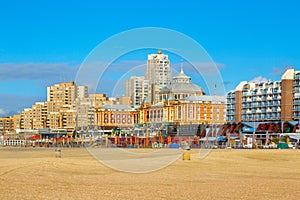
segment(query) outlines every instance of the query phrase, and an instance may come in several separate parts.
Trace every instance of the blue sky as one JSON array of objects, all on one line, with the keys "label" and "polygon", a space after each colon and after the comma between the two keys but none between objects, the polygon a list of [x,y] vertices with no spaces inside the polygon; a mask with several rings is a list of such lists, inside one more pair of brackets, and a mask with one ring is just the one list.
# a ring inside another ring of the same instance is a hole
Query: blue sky
[{"label": "blue sky", "polygon": [[[194,39],[205,49],[215,62],[219,64],[226,91],[234,88],[242,80],[279,80],[282,73],[287,66],[292,66],[300,70],[300,11],[300,2],[290,0],[280,1],[276,0],[222,1],[211,0],[203,1],[115,1],[19,1],[0,1],[0,114],[19,111],[37,101],[46,101],[46,87],[52,84],[75,79],[76,71],[89,53],[100,43],[112,36],[126,30],[145,27],[161,27],[178,31]],[[143,64],[147,57],[147,50],[129,54],[118,60],[113,64],[119,67],[125,65],[129,66],[133,63]],[[180,59],[174,56],[172,63],[179,66]],[[192,76],[193,80],[196,84],[198,78]]]}]

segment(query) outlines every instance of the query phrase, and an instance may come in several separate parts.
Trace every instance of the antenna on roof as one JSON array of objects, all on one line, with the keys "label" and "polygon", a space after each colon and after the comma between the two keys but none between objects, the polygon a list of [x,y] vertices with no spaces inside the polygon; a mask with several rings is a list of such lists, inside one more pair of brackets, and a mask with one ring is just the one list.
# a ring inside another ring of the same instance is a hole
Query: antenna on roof
[{"label": "antenna on roof", "polygon": [[214,96],[216,96],[216,84],[214,84]]},{"label": "antenna on roof", "polygon": [[183,73],[183,59],[181,57],[181,69],[180,73]]}]

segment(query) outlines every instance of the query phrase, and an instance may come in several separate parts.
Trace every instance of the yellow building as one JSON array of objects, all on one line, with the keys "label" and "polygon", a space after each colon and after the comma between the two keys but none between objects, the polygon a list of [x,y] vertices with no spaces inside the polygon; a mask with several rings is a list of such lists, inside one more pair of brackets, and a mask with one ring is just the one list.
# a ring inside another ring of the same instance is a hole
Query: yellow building
[{"label": "yellow building", "polygon": [[77,117],[76,111],[72,109],[72,106],[68,105],[64,105],[60,110],[59,112],[49,112],[47,116],[47,128],[54,129],[61,129],[61,128],[65,129],[69,132],[71,132],[75,130],[76,124],[76,115]]},{"label": "yellow building", "polygon": [[96,116],[97,126],[98,126],[105,129],[110,128],[118,127],[124,129],[133,128],[134,124],[139,122],[139,112],[127,105],[105,105],[101,108],[96,109]]},{"label": "yellow building", "polygon": [[51,129],[57,129],[62,127],[62,120],[60,112],[50,112],[49,114],[48,112],[47,121],[47,127]]},{"label": "yellow building", "polygon": [[22,124],[21,118],[21,114],[15,114],[13,117],[13,119],[14,123],[12,124],[14,124],[13,129],[13,130],[22,129],[23,125]]},{"label": "yellow building", "polygon": [[47,88],[47,101],[50,102],[56,102],[62,105],[67,104],[67,105],[71,105],[74,100],[75,102],[76,94],[76,86],[74,82],[61,82],[63,83],[56,84]]},{"label": "yellow building", "polygon": [[27,108],[23,110],[21,114],[22,118],[23,125],[22,128],[28,130],[32,130],[33,128],[33,113],[31,108]]},{"label": "yellow building", "polygon": [[208,96],[202,95],[204,96],[191,96],[184,100],[180,101],[178,104],[174,104],[174,121],[179,122],[182,124],[197,124],[201,123],[216,124],[224,124],[226,121],[226,98],[222,96]]},{"label": "yellow building", "polygon": [[105,94],[90,94],[86,99],[85,97],[83,101],[91,102],[92,106],[95,108],[100,108],[104,105],[109,104],[111,103],[108,98]]},{"label": "yellow building", "polygon": [[140,119],[141,123],[157,123],[172,122],[176,122],[181,125],[196,124],[203,123],[224,124],[226,121],[226,101],[225,97],[215,96],[204,96],[192,96],[188,97],[184,100],[178,100],[166,102],[160,102],[156,104],[152,105],[142,105],[140,112]]},{"label": "yellow building", "polygon": [[3,117],[5,118],[0,118],[0,132],[3,133],[9,133],[13,131],[14,129],[14,121],[13,117]]},{"label": "yellow building", "polygon": [[70,81],[72,82],[64,82],[48,87],[47,88],[47,102],[52,102],[51,109],[50,107],[51,112],[56,112],[57,109],[59,109],[64,105],[73,105],[76,99],[82,99],[87,97],[87,94],[88,90],[87,86],[76,86],[75,81]]},{"label": "yellow building", "polygon": [[46,128],[47,126],[47,103],[43,102],[38,102],[34,104],[31,109],[32,113],[32,129],[37,129]]}]

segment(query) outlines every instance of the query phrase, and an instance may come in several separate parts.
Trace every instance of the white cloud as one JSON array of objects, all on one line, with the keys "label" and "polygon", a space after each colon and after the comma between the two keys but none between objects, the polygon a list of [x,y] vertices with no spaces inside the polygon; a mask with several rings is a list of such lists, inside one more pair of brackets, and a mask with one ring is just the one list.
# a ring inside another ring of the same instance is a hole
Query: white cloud
[{"label": "white cloud", "polygon": [[20,112],[21,111],[26,107],[30,107],[36,102],[43,101],[47,100],[41,97],[27,96],[18,95],[6,94],[0,94],[0,104],[2,108],[0,108],[0,115],[10,115],[10,113]]},{"label": "white cloud", "polygon": [[6,113],[6,111],[5,110],[0,108],[0,115],[5,115]]},{"label": "white cloud", "polygon": [[264,77],[260,76],[254,78],[250,81],[249,82],[257,83],[266,82],[270,81],[271,80]]},{"label": "white cloud", "polygon": [[72,67],[67,63],[1,63],[0,66],[0,80],[3,81],[29,80],[37,80],[46,79],[54,79],[59,78],[64,79],[64,78],[68,79],[70,76],[74,76],[74,75],[77,70],[77,66]]}]

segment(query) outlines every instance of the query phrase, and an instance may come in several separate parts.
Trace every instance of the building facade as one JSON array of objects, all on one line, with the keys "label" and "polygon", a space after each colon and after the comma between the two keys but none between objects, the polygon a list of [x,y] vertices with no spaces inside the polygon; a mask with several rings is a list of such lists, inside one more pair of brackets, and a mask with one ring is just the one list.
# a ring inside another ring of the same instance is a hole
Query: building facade
[{"label": "building facade", "polygon": [[244,81],[239,84],[236,89],[227,93],[227,120],[230,122],[234,122],[273,121],[286,121],[299,120],[299,109],[300,111],[299,104],[300,95],[299,88],[299,76],[300,72],[293,69],[287,69],[282,76],[281,81],[254,83]]},{"label": "building facade", "polygon": [[54,86],[47,87],[47,101],[50,102],[55,102],[57,106],[64,105],[73,105],[73,104],[77,98],[82,99],[87,97],[88,93],[87,94],[88,89],[87,86],[76,86],[75,82],[73,81],[69,82],[63,82],[58,84],[52,85]]},{"label": "building facade", "polygon": [[134,124],[139,122],[139,112],[136,110],[127,105],[116,105],[110,104],[112,105],[105,105],[101,108],[96,109],[96,122],[97,120],[96,126],[101,128],[102,129],[110,129],[110,130],[116,127],[118,127],[124,129],[130,129],[134,127]]},{"label": "building facade", "polygon": [[191,96],[183,100],[179,100],[164,102],[160,102],[156,104],[152,105],[144,105],[141,110],[140,117],[140,121],[143,123],[159,123],[161,124],[166,122],[169,123],[175,122],[180,125],[184,125],[204,123],[211,124],[224,124],[226,121],[226,98],[221,96],[206,96]]},{"label": "building facade", "polygon": [[159,50],[157,54],[149,54],[148,56],[147,67],[145,75],[145,79],[149,81],[149,95],[148,95],[151,100],[151,103],[157,103],[159,99],[159,93],[162,88],[170,86],[172,81],[172,74],[170,66],[170,60],[168,59],[168,55],[163,54],[162,51]]},{"label": "building facade", "polygon": [[14,121],[13,117],[2,117],[4,118],[0,118],[0,133],[8,133],[13,131],[14,129]]},{"label": "building facade", "polygon": [[149,82],[147,79],[146,81],[144,76],[131,76],[130,79],[125,81],[125,96],[126,96],[130,97],[131,105],[137,109],[148,95],[149,91]]}]

